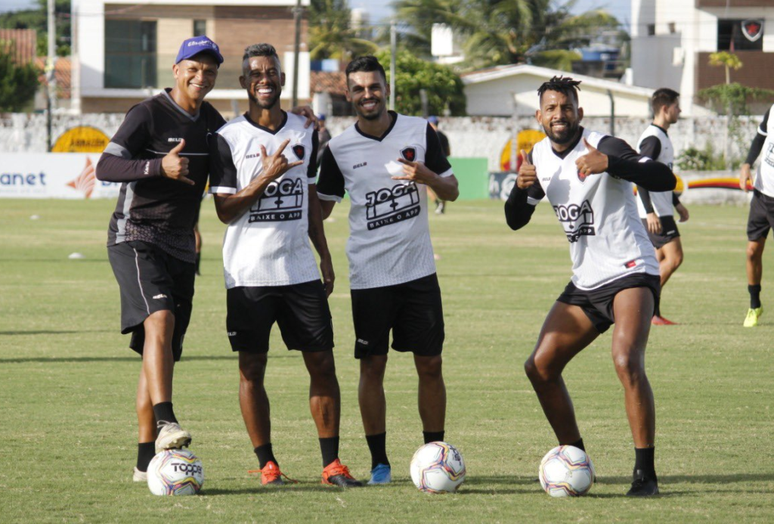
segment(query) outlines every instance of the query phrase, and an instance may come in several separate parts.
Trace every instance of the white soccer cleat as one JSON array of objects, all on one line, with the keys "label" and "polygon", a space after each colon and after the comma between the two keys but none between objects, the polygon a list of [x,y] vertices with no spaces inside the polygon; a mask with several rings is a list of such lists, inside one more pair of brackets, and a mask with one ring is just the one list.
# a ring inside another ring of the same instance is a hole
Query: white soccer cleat
[{"label": "white soccer cleat", "polygon": [[189,432],[181,428],[179,424],[174,422],[170,422],[163,425],[159,431],[158,436],[155,442],[155,450],[157,454],[164,450],[173,449],[180,449],[190,445],[192,438]]},{"label": "white soccer cleat", "polygon": [[147,471],[145,472],[141,471],[136,467],[134,467],[133,476],[132,478],[133,482],[147,482],[148,477],[147,475]]}]

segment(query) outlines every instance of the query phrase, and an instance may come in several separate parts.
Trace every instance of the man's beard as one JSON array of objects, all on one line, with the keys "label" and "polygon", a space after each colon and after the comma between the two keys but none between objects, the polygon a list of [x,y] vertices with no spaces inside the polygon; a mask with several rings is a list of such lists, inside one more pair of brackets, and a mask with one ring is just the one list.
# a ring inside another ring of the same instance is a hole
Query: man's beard
[{"label": "man's beard", "polygon": [[251,92],[248,92],[248,96],[251,101],[257,106],[261,109],[270,109],[274,107],[279,100],[281,95],[281,91],[275,91],[275,95],[267,101],[263,101],[261,100]]},{"label": "man's beard", "polygon": [[576,122],[572,124],[566,121],[554,122],[557,123],[562,123],[567,126],[566,130],[559,135],[554,133],[550,125],[548,126],[543,126],[546,134],[551,141],[560,145],[566,145],[573,141],[577,136],[580,127],[580,123]]},{"label": "man's beard", "polygon": [[[376,120],[380,118],[384,111],[384,107],[382,105],[380,110],[375,110],[375,112],[366,114],[363,109],[362,105],[358,104],[358,107],[362,110],[357,112],[359,116],[366,120]],[[376,105],[379,107],[379,104]]]}]

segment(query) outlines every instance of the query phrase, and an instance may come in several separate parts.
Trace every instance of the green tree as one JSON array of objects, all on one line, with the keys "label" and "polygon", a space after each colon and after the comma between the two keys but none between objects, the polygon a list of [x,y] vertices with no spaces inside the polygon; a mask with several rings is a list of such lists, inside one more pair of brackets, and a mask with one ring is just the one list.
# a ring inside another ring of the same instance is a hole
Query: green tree
[{"label": "green tree", "polygon": [[730,81],[730,69],[738,70],[744,65],[737,55],[724,51],[710,54],[709,65],[725,67],[725,73],[726,83],[699,90],[696,94],[698,100],[705,103],[712,109],[719,113],[727,115],[727,125],[724,129],[724,137],[723,158],[727,168],[733,168],[741,162],[731,156],[731,143],[741,144],[744,140],[741,117],[750,115],[749,103],[753,101],[767,101],[774,100],[774,91],[766,89],[749,87]]},{"label": "green tree", "polygon": [[462,46],[466,57],[465,68],[478,68],[527,62],[571,71],[571,62],[581,58],[571,49],[587,45],[605,31],[619,31],[619,40],[625,40],[625,33],[621,31],[619,22],[606,11],[596,9],[576,16],[570,12],[576,0],[571,0],[558,7],[552,0],[398,0],[395,4],[398,19],[409,28],[408,36],[402,40],[404,45],[412,51],[423,56],[429,56],[432,23],[444,23],[450,25],[463,41]]},{"label": "green tree", "polygon": [[[422,116],[422,104],[420,90],[424,89],[427,97],[428,114],[445,114],[447,110],[451,115],[458,116],[465,115],[466,102],[462,82],[458,75],[446,66],[425,61],[406,50],[399,50],[396,57],[395,102],[395,109],[402,114]],[[380,50],[376,55],[387,71],[389,83],[389,67],[391,55],[389,50]]]},{"label": "green tree", "polygon": [[[37,9],[18,11],[0,14],[0,28],[15,29],[33,29],[37,31],[37,56],[47,56],[47,0],[37,0],[38,4]],[[56,31],[57,35],[56,43],[57,51],[57,56],[69,56],[71,52],[71,25],[70,21],[71,5],[70,0],[55,0]]]},{"label": "green tree", "polygon": [[709,54],[709,65],[714,67],[723,66],[725,69],[725,73],[726,85],[731,84],[730,77],[730,69],[737,70],[742,68],[743,64],[739,57],[735,54],[730,52],[723,51],[717,52]]},{"label": "green tree", "polygon": [[0,41],[0,112],[21,112],[33,100],[38,84],[38,77],[41,72],[32,64],[26,64],[22,65],[16,64],[13,58],[13,44]]},{"label": "green tree", "polygon": [[347,0],[312,0],[309,12],[309,25],[310,57],[313,61],[329,58],[336,58],[347,61],[357,56],[373,53],[378,49],[377,45],[370,41],[359,37],[356,30],[351,27],[350,12]]}]

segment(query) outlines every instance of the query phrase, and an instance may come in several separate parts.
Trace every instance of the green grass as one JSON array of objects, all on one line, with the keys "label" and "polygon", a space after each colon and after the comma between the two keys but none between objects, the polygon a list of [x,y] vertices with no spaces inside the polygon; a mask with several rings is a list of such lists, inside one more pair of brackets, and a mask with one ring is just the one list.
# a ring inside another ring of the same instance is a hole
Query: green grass
[{"label": "green grass", "polygon": [[[550,499],[534,481],[541,456],[556,443],[522,369],[547,311],[571,276],[567,242],[548,205],[541,205],[529,227],[515,234],[505,226],[500,202],[478,201],[451,204],[447,216],[430,218],[446,315],[445,373],[449,397],[446,438],[463,452],[469,476],[457,495],[429,496],[415,490],[407,472],[412,453],[422,442],[416,405],[416,378],[410,355],[392,354],[386,379],[388,406],[388,447],[396,481],[390,486],[341,491],[321,486],[319,448],[306,400],[308,383],[300,354],[287,351],[274,333],[266,383],[272,402],[274,448],[284,471],[301,483],[277,489],[262,489],[246,472],[257,465],[242,422],[237,400],[238,370],[225,333],[225,294],[222,281],[220,248],[223,226],[216,220],[210,199],[203,204],[204,257],[184,357],[176,372],[174,400],[178,416],[194,436],[193,450],[203,459],[207,480],[201,497],[158,498],[130,480],[137,445],[133,398],[140,363],[119,332],[119,294],[103,247],[112,201],[2,200],[0,216],[0,522],[324,522],[571,522],[706,522],[774,520],[774,467],[769,439],[774,432],[771,385],[774,370],[774,309],[768,311],[757,330],[741,328],[747,304],[744,262],[746,209],[692,206],[690,222],[681,226],[686,261],[663,292],[663,312],[680,326],[653,328],[648,349],[648,370],[657,401],[657,464],[663,496],[648,500],[625,499],[633,462],[633,446],[610,354],[610,332],[572,361],[565,374],[588,450],[600,479],[586,498],[567,500]],[[342,390],[342,458],[357,477],[367,479],[370,462],[357,407],[357,385],[344,246],[347,230],[345,203],[326,225],[338,278],[331,303],[335,323],[337,367]],[[764,281],[763,303],[774,305],[774,297]],[[67,260],[72,251],[86,255],[84,260]]]}]

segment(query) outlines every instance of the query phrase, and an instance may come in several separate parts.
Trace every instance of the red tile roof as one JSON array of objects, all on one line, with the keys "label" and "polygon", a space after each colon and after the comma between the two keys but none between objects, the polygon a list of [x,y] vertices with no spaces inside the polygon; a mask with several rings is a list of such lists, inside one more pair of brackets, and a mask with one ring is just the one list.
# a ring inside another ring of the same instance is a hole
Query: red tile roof
[{"label": "red tile roof", "polygon": [[37,54],[36,50],[37,44],[36,30],[32,29],[0,29],[0,46],[5,50],[12,49],[14,58],[17,63],[29,63],[33,61]]},{"label": "red tile roof", "polygon": [[329,93],[333,95],[337,95],[344,96],[346,92],[346,77],[344,72],[332,72],[312,71],[310,79],[312,91],[315,93]]}]

